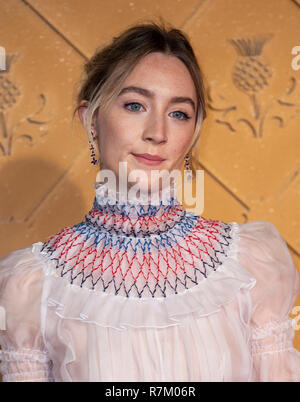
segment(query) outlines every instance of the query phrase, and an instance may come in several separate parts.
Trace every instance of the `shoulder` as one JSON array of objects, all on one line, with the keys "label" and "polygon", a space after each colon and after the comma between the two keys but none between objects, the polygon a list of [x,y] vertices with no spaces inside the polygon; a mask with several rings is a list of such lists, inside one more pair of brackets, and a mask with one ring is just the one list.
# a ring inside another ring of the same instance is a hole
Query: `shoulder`
[{"label": "shoulder", "polygon": [[47,263],[43,255],[46,253],[42,251],[50,244],[67,243],[70,239],[74,231],[72,226],[68,226],[62,228],[57,232],[49,236],[44,242],[40,241],[33,243],[26,247],[12,251],[1,257],[0,258],[0,286],[1,284],[1,279],[9,277],[22,277],[25,275],[29,274],[33,277],[41,277],[46,270],[47,272]]},{"label": "shoulder", "polygon": [[43,242],[36,242],[26,247],[12,251],[0,257],[0,271],[2,274],[16,273],[21,270],[21,266],[24,268],[32,263],[36,264],[41,262],[38,258],[38,249],[42,246]]},{"label": "shoulder", "polygon": [[240,224],[238,229],[240,242],[239,243],[239,249],[241,253],[247,253],[249,257],[258,258],[262,261],[268,262],[269,261],[275,261],[279,264],[281,263],[293,269],[293,261],[286,242],[276,226],[272,222],[261,220],[250,222],[244,224]]},{"label": "shoulder", "polygon": [[267,304],[275,315],[284,310],[286,313],[292,306],[295,301],[300,290],[300,278],[290,253],[286,242],[275,225],[268,221],[258,220],[251,222],[239,225],[238,259],[240,263],[250,274],[256,278],[256,285],[253,291],[253,295],[255,303],[265,306]]},{"label": "shoulder", "polygon": [[15,250],[1,257],[0,258],[0,298],[2,303],[9,300],[13,300],[17,301],[19,296],[20,292],[25,293],[26,289],[33,294],[40,290],[41,286],[41,280],[43,276],[43,263],[41,258],[39,258],[39,249],[43,243],[41,241],[24,248]]},{"label": "shoulder", "polygon": [[263,220],[255,220],[257,221],[248,222],[243,224],[239,224],[239,228],[243,235],[253,235],[257,236],[262,237],[266,240],[282,239],[280,233],[275,225],[269,221]]},{"label": "shoulder", "polygon": [[0,330],[6,330],[5,336],[1,338],[3,344],[11,345],[15,349],[21,345],[30,349],[37,339],[37,330],[40,325],[40,309],[44,279],[43,268],[43,264],[38,255],[38,248],[44,243],[38,242],[24,248],[13,251],[0,258]]}]

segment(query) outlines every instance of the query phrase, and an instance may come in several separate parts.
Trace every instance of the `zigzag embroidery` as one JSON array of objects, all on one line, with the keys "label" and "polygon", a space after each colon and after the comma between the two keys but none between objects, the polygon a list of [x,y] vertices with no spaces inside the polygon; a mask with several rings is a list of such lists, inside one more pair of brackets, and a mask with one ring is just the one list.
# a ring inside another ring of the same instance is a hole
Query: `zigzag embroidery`
[{"label": "zigzag embroidery", "polygon": [[[197,285],[212,272],[217,270],[227,256],[232,239],[230,235],[232,225],[221,222],[202,218],[191,213],[187,213],[177,204],[165,206],[156,211],[156,215],[143,216],[143,221],[150,219],[155,222],[151,232],[148,225],[139,228],[137,232],[130,230],[130,235],[122,233],[122,226],[119,221],[124,218],[134,226],[138,220],[132,218],[130,210],[124,217],[124,209],[119,206],[117,210],[110,205],[96,211],[94,202],[94,208],[87,214],[84,222],[63,229],[44,243],[42,249],[55,264],[58,276],[67,278],[71,284],[91,289],[128,297],[166,297],[170,294],[176,294]],[[116,213],[122,211],[122,217]],[[136,210],[143,206],[135,206]],[[90,218],[97,216],[94,221]],[[161,231],[156,231],[159,226]],[[107,225],[109,221],[111,226]]]}]

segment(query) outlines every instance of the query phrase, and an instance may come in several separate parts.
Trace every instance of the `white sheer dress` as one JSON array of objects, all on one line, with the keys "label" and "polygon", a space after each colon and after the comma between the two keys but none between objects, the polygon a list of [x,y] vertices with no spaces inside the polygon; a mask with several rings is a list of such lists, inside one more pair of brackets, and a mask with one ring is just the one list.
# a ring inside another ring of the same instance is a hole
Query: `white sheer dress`
[{"label": "white sheer dress", "polygon": [[3,381],[156,381],[300,381],[300,352],[293,347],[296,323],[289,315],[300,290],[300,279],[286,244],[274,225],[267,221],[256,221],[243,224],[207,219],[184,210],[176,198],[170,197],[167,203],[160,206],[118,203],[111,205],[102,201],[101,185],[97,187],[93,206],[81,223],[62,229],[47,240],[12,252],[0,259],[0,353]]}]

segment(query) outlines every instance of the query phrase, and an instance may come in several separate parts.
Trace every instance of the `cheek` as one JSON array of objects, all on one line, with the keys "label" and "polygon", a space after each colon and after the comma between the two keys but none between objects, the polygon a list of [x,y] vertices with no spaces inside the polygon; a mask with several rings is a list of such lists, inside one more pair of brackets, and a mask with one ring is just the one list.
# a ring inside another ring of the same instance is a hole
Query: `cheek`
[{"label": "cheek", "polygon": [[99,145],[103,163],[103,168],[110,169],[114,171],[118,174],[120,161],[127,162],[128,154],[133,151],[136,143],[130,135],[128,135],[128,128],[127,130],[117,122],[113,123],[111,118],[109,125],[102,125],[102,131],[100,131],[100,143]]},{"label": "cheek", "polygon": [[99,133],[100,147],[104,153],[112,152],[116,155],[123,149],[124,145],[124,138],[126,138],[124,135],[124,131],[118,123],[112,119],[107,122],[103,121],[99,128]]},{"label": "cheek", "polygon": [[100,137],[101,135],[101,130],[104,138],[103,143],[113,147],[114,152],[121,152],[126,149],[135,144],[136,140],[136,136],[132,126],[129,122],[124,121],[124,119],[120,118],[116,118],[117,113],[110,115],[103,121],[102,128],[100,125]]},{"label": "cheek", "polygon": [[183,158],[184,158],[190,144],[192,137],[192,136],[181,140],[176,142],[173,152],[173,154],[177,160]]}]

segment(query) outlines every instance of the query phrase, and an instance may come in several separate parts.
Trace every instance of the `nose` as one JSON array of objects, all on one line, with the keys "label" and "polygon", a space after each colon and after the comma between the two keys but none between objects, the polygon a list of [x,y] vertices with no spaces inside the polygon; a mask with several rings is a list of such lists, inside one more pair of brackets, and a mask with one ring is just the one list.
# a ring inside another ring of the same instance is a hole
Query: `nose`
[{"label": "nose", "polygon": [[154,117],[154,115],[150,117],[146,124],[146,126],[143,133],[143,139],[146,141],[152,141],[158,144],[167,142],[167,125],[164,116],[160,115],[160,116],[156,114]]}]

